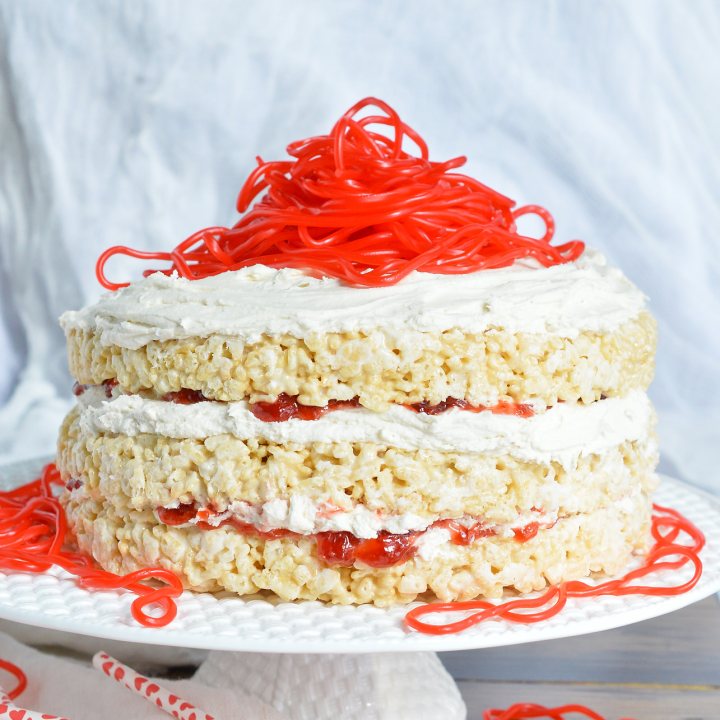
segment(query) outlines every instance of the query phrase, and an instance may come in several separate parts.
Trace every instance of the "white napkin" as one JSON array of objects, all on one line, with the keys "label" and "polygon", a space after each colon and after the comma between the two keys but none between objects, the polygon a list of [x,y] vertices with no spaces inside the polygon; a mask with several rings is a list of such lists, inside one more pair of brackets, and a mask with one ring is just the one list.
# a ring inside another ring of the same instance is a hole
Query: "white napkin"
[{"label": "white napkin", "polygon": [[[457,686],[434,652],[321,655],[224,652],[209,652],[192,679],[180,681],[157,679],[158,684],[219,720],[387,720],[466,720],[466,709]],[[19,707],[64,716],[72,720],[107,718],[114,720],[167,720],[170,716],[91,667],[89,660],[80,660],[32,649],[0,631],[0,657],[20,667],[28,676],[28,688],[15,702]],[[11,689],[14,681],[2,673],[4,688]],[[146,675],[140,664],[136,669]]]},{"label": "white napkin", "polygon": [[[168,720],[171,716],[161,711],[149,702],[137,696],[92,668],[89,663],[37,651],[18,642],[6,634],[0,633],[0,657],[20,667],[28,677],[28,689],[14,701],[19,707],[65,716],[72,720],[96,720],[101,717],[116,720]],[[158,683],[220,720],[282,720],[282,716],[267,704],[236,689],[212,687],[193,679],[177,681],[159,679]],[[7,690],[14,686],[14,680],[2,672],[2,685]]]}]

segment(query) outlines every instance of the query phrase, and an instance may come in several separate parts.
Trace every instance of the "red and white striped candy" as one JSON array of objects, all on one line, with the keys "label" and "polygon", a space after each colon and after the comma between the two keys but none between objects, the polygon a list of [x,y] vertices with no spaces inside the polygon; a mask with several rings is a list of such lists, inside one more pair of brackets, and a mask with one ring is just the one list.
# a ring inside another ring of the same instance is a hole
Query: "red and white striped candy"
[{"label": "red and white striped candy", "polygon": [[30,710],[18,707],[0,686],[0,720],[67,720],[69,719],[54,715]]},{"label": "red and white striped candy", "polygon": [[[178,720],[215,720],[211,715],[199,709],[161,686],[155,681],[140,674],[103,652],[99,652],[93,658],[94,667],[136,694],[141,696]],[[0,715],[0,720],[4,720],[4,717]]]}]

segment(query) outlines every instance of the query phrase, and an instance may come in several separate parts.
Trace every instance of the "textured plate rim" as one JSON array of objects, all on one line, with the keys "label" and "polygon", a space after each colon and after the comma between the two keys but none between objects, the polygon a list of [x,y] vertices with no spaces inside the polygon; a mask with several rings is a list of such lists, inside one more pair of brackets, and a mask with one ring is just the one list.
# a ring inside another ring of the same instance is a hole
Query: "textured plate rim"
[{"label": "textured plate rim", "polygon": [[[155,629],[140,627],[127,618],[119,618],[114,625],[95,625],[80,623],[74,619],[30,611],[0,603],[0,618],[36,627],[105,639],[136,643],[211,650],[274,653],[358,653],[467,650],[511,645],[577,636],[617,628],[660,616],[685,607],[720,591],[720,560],[717,566],[706,566],[703,577],[695,588],[683,595],[652,599],[649,603],[636,596],[622,599],[624,605],[605,615],[588,619],[570,621],[561,625],[543,623],[521,626],[508,624],[507,630],[486,634],[479,630],[444,636],[430,636],[406,630],[397,638],[335,640],[331,639],[302,639],[291,642],[286,638],[243,638],[240,625],[237,635],[218,635],[168,627]],[[705,491],[682,481],[661,475],[663,489],[684,493],[690,499],[703,499],[713,512],[717,525],[716,532],[720,532],[720,499]],[[383,609],[373,608],[374,612],[390,614],[401,627],[405,610],[420,603],[414,603],[404,608]],[[568,609],[594,602],[591,598],[568,601]],[[0,573],[0,588],[11,575]],[[357,608],[346,606],[340,612],[350,614]],[[186,601],[203,594],[185,593]],[[0,473],[11,466],[0,466]],[[296,602],[289,605],[300,606],[306,603]],[[707,535],[707,527],[698,524]],[[358,623],[365,619],[358,613]],[[39,467],[44,461],[38,460],[35,466]],[[46,576],[30,576],[41,580]],[[179,612],[184,610],[180,599]],[[707,577],[711,569],[713,577]]]}]

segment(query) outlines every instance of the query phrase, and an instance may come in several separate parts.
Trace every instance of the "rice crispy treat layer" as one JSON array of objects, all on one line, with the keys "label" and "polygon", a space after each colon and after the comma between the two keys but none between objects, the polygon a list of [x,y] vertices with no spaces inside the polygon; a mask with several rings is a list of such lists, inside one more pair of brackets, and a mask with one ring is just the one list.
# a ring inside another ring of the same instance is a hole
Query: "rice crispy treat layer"
[{"label": "rice crispy treat layer", "polygon": [[590,403],[604,396],[622,396],[634,388],[646,389],[652,379],[656,338],[655,320],[644,311],[612,332],[582,332],[573,338],[491,329],[477,335],[456,329],[438,333],[405,332],[395,336],[381,329],[364,332],[309,334],[302,339],[289,336],[267,336],[250,345],[226,336],[152,342],[136,349],[102,345],[93,332],[70,328],[67,339],[70,371],[81,384],[96,384],[115,378],[124,392],[152,390],[160,395],[186,388],[200,391],[209,399],[226,401],[275,399],[281,392],[297,397],[302,404],[324,406],[332,399],[346,400],[356,397],[368,408],[382,410],[390,403],[440,402],[451,396],[479,404],[535,400],[551,406],[559,401]]},{"label": "rice crispy treat layer", "polygon": [[468,513],[498,523],[513,522],[518,514],[534,507],[560,511],[560,515],[589,511],[613,503],[639,488],[648,493],[654,488],[657,447],[654,436],[642,441],[626,442],[601,454],[580,455],[572,464],[528,462],[508,456],[401,449],[369,443],[270,444],[263,441],[244,441],[228,434],[201,439],[173,439],[151,434],[132,436],[84,433],[79,425],[77,408],[68,415],[60,431],[57,463],[65,480],[81,480],[91,496],[111,503],[120,513],[192,502],[222,510],[236,499],[258,504],[280,496],[303,495],[317,502],[329,502],[349,512],[357,503],[386,514],[412,512],[424,517],[458,517]]},{"label": "rice crispy treat layer", "polygon": [[414,558],[397,566],[377,569],[357,564],[353,567],[333,567],[320,563],[313,538],[262,540],[224,527],[212,530],[170,527],[158,523],[151,511],[121,514],[112,506],[78,491],[64,496],[68,519],[81,549],[92,554],[103,568],[119,574],[150,566],[162,566],[177,573],[188,588],[198,591],[226,590],[243,595],[269,590],[284,600],[307,599],[343,604],[372,603],[380,606],[413,601],[418,596],[430,592],[442,601],[465,600],[480,596],[499,597],[506,586],[525,593],[570,579],[582,578],[593,572],[618,573],[634,553],[648,548],[651,508],[647,496],[638,494],[632,501],[559,520],[553,528],[543,530],[524,544],[514,539],[484,538],[469,546],[446,545],[431,559]]}]

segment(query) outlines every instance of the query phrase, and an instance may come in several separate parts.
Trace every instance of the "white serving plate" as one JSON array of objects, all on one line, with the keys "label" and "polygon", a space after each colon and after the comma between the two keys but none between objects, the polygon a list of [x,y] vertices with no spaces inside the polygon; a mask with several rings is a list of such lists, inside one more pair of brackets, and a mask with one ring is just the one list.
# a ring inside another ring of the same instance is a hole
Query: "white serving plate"
[{"label": "white serving plate", "polygon": [[[126,592],[83,590],[76,586],[71,576],[54,569],[42,575],[16,573],[0,574],[0,618],[33,626],[115,640],[180,647],[263,653],[352,653],[422,651],[440,651],[490,647],[573,636],[614,628],[669,613],[720,591],[720,500],[679,480],[664,477],[655,497],[657,503],[677,508],[704,532],[708,542],[701,555],[705,567],[701,581],[688,593],[673,597],[653,597],[637,596],[572,599],[558,616],[531,626],[498,621],[487,622],[454,635],[438,636],[425,635],[406,629],[402,620],[410,605],[385,609],[368,606],[333,606],[314,601],[284,602],[200,593],[185,592],[178,600],[178,617],[166,628],[151,629],[139,626],[131,617],[130,604],[135,596]],[[33,479],[44,461],[37,460],[0,468],[0,487],[10,487]],[[656,576],[659,583],[678,584],[678,573],[664,571]]]}]

